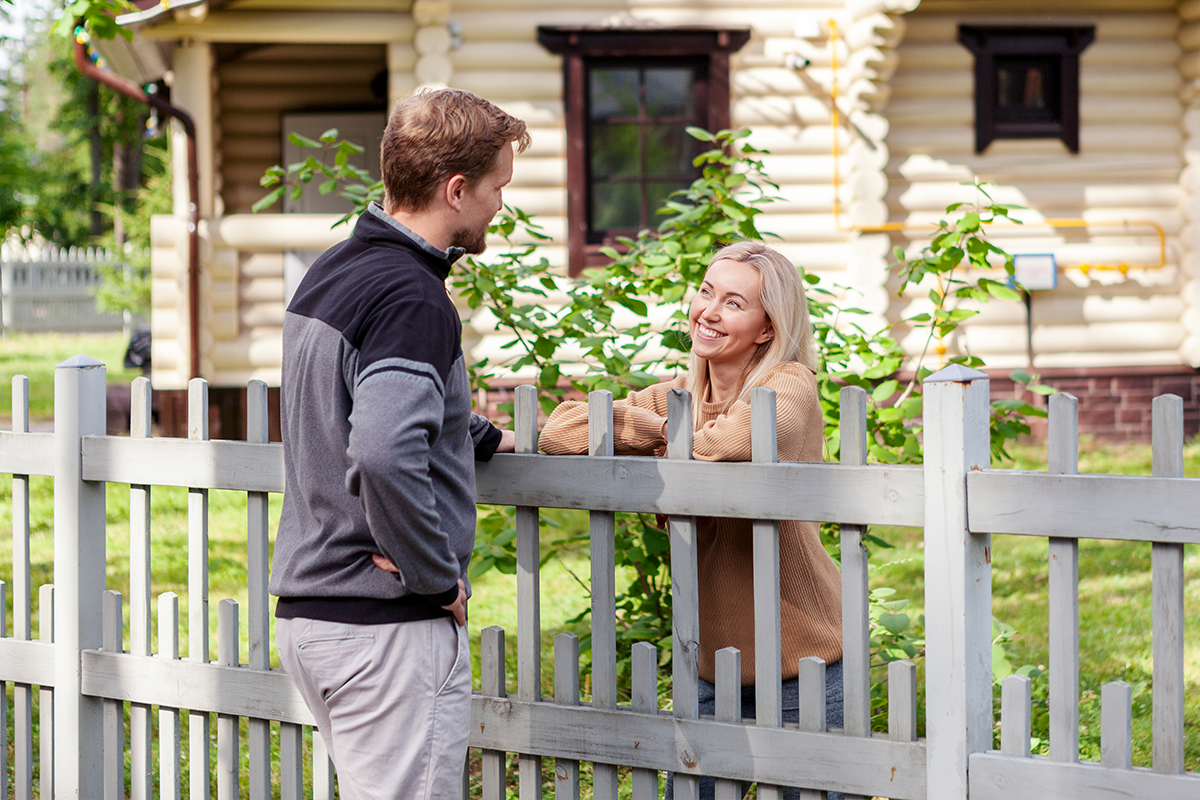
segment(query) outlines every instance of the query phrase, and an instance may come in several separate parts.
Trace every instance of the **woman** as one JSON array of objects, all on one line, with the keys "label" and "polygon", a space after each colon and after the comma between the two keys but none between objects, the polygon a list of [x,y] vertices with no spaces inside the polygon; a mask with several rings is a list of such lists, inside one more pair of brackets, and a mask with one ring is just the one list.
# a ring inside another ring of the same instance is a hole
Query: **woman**
[{"label": "woman", "polygon": [[[670,389],[685,388],[693,395],[694,459],[710,461],[747,461],[751,459],[749,390],[764,385],[776,392],[779,459],[783,461],[821,461],[824,431],[815,377],[817,357],[802,279],[787,258],[758,242],[741,242],[716,252],[689,309],[689,327],[692,343],[688,373],[613,402],[614,448],[616,454],[665,455],[667,399]],[[783,696],[785,721],[798,721],[798,660],[812,655],[827,663],[827,725],[842,727],[841,596],[839,571],[821,544],[816,523],[782,520],[779,525]],[[752,523],[747,519],[701,518],[698,523],[701,714],[714,712],[715,652],[726,647],[737,647],[742,655],[743,714],[754,717],[754,666]],[[588,436],[588,404],[572,401],[561,404],[549,418],[539,439],[541,448],[550,455],[586,453]],[[702,780],[701,797],[713,797],[712,779]],[[798,790],[788,790],[784,797],[798,797]]]}]

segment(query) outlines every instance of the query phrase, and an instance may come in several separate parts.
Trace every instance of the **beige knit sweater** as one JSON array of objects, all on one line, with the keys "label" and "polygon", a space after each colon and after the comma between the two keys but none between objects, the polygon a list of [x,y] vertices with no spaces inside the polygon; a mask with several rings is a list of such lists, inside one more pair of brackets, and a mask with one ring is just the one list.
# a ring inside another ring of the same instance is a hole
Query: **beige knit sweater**
[{"label": "beige knit sweater", "polygon": [[[698,518],[698,557],[700,640],[699,676],[714,682],[716,650],[736,646],[742,654],[742,684],[754,682],[752,523],[749,519]],[[798,659],[815,655],[832,664],[842,656],[840,572],[820,543],[816,522],[782,521],[779,526],[782,653],[782,673],[785,680],[798,674]],[[762,385],[775,389],[777,402],[778,453],[780,461],[821,461],[823,428],[816,383],[812,371],[793,361],[774,368]],[[669,390],[685,386],[683,377],[633,393],[614,403],[614,451],[619,455],[664,455],[667,447],[662,434]],[[751,457],[750,410],[748,403],[738,401],[722,407],[710,402],[700,402],[700,426],[694,433],[693,454],[698,461],[748,461]],[[585,402],[566,401],[553,411],[539,438],[540,448],[550,454],[579,454],[587,452],[588,412]]]}]

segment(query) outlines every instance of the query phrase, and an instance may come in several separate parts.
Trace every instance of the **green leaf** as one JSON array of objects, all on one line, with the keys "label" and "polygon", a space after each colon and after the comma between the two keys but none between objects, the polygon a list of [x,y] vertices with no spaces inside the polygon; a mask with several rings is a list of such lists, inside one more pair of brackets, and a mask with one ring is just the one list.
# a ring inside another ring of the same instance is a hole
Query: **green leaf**
[{"label": "green leaf", "polygon": [[989,281],[986,287],[988,293],[1000,300],[1011,301],[1016,301],[1021,299],[1021,295],[1017,292],[1001,283],[994,281]]},{"label": "green leaf", "polygon": [[288,136],[288,141],[294,145],[301,147],[313,149],[322,149],[323,145],[319,142],[295,132],[291,132]]}]

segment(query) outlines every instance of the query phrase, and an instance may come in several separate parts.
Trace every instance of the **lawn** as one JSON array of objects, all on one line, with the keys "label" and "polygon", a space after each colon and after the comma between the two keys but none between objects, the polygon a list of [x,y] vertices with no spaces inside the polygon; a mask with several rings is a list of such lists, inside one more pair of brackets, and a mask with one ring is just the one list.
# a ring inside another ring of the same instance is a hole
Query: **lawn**
[{"label": "lawn", "polygon": [[[1099,688],[1103,682],[1121,678],[1134,686],[1134,763],[1148,766],[1150,738],[1150,545],[1138,543],[1083,541],[1080,548],[1081,684],[1082,757],[1099,758]],[[1011,662],[1044,667],[1047,661],[1046,543],[1031,537],[995,537],[993,541],[993,614],[1017,630],[1008,647]],[[52,413],[53,365],[80,352],[110,364],[109,380],[131,380],[135,375],[119,369],[125,341],[111,336],[13,336],[0,343],[0,416],[8,412],[10,376],[22,372],[30,377],[31,417],[45,419]],[[242,660],[246,660],[246,515],[244,494],[213,491],[209,498],[210,638],[215,658],[217,602],[229,596],[241,605]],[[187,654],[187,492],[159,487],[152,493],[154,594],[172,590],[180,596],[182,653]],[[584,582],[589,572],[586,552],[570,551],[549,560],[541,572],[543,691],[553,693],[552,639],[588,604]],[[924,580],[920,530],[884,529],[872,531],[895,546],[872,551],[872,586],[889,586],[909,602],[914,617],[921,612]],[[492,572],[476,581],[470,611],[473,664],[478,687],[479,632],[496,624],[507,630],[509,691],[515,691],[516,613],[515,577]],[[1191,580],[1186,589],[1187,769],[1200,772],[1200,589],[1200,581]],[[38,585],[53,581],[51,480],[37,477],[32,482],[32,579],[35,607]],[[128,488],[108,487],[108,586],[128,594]],[[1150,452],[1147,446],[1113,447],[1087,442],[1081,447],[1080,471],[1150,474]],[[11,577],[11,482],[0,479],[0,579]],[[1017,468],[1044,469],[1045,449],[1029,445],[1017,448]],[[1200,477],[1200,446],[1191,444],[1185,452],[1186,475]],[[1186,548],[1187,576],[1200,573],[1200,547]],[[1035,705],[1044,710],[1045,675],[1035,681]],[[271,530],[278,520],[281,498],[271,497]],[[561,517],[567,525],[584,525],[582,513]]]}]

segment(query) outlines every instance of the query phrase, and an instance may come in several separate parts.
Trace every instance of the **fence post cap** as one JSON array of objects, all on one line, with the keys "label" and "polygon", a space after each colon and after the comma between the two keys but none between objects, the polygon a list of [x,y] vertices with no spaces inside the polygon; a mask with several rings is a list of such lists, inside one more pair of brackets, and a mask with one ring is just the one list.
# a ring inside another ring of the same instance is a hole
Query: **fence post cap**
[{"label": "fence post cap", "polygon": [[56,365],[56,369],[77,368],[87,368],[104,367],[105,363],[81,354],[70,358]]},{"label": "fence post cap", "polygon": [[957,364],[953,364],[927,377],[923,383],[950,382],[969,383],[981,379],[986,380],[989,376],[983,372]]}]

